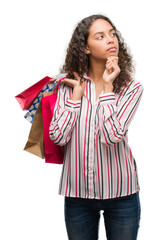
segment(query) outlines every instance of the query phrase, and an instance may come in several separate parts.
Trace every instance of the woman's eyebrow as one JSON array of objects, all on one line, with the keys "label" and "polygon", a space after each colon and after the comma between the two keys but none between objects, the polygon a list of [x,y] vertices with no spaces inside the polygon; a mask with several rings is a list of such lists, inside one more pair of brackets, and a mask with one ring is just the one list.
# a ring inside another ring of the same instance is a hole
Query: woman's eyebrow
[{"label": "woman's eyebrow", "polygon": [[[104,34],[104,32],[97,32],[93,35],[95,36],[97,34]],[[110,32],[115,31],[115,29],[113,28],[108,31]]]}]

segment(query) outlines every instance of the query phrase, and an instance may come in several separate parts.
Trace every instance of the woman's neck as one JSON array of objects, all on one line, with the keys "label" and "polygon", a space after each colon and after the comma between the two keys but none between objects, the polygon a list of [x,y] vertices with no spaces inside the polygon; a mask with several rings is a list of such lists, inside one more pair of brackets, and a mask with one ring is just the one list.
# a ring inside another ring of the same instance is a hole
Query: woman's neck
[{"label": "woman's neck", "polygon": [[102,78],[103,74],[103,73],[105,70],[105,62],[101,61],[97,62],[99,61],[91,60],[90,62],[90,66],[87,74],[89,78],[90,77],[94,82],[99,82],[103,80]]}]

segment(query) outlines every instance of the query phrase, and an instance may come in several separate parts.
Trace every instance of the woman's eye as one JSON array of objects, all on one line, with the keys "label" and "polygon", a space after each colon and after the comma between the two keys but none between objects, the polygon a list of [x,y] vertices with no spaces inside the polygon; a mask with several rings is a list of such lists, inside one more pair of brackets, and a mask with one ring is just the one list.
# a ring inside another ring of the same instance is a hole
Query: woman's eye
[{"label": "woman's eye", "polygon": [[[111,34],[112,38],[113,37],[117,36],[116,32],[112,33]],[[99,40],[105,37],[102,35],[101,35],[98,37],[96,38],[99,39]]]},{"label": "woman's eye", "polygon": [[111,34],[113,35],[111,36],[116,36],[116,32],[115,32]]},{"label": "woman's eye", "polygon": [[100,36],[96,39],[102,39],[103,37],[104,36]]}]

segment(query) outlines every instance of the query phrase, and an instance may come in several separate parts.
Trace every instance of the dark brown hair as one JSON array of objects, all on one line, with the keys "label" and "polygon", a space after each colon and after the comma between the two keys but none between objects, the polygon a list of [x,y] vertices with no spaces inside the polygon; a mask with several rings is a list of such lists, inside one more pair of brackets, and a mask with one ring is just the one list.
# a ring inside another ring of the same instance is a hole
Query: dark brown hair
[{"label": "dark brown hair", "polygon": [[73,78],[73,76],[72,72],[74,71],[78,73],[81,78],[82,78],[84,73],[88,73],[87,72],[89,68],[89,58],[88,54],[85,53],[85,45],[87,44],[87,40],[89,35],[89,29],[93,22],[98,19],[103,19],[110,23],[116,32],[117,40],[118,38],[119,48],[119,52],[118,54],[119,60],[118,64],[121,70],[121,71],[113,83],[115,93],[120,93],[122,87],[123,87],[128,83],[126,82],[132,81],[132,75],[134,72],[134,66],[132,61],[132,57],[129,52],[129,50],[122,37],[121,34],[116,28],[109,18],[103,15],[98,14],[100,15],[92,15],[83,19],[81,22],[79,22],[72,35],[72,37],[68,47],[64,65],[63,66],[61,70],[61,72],[68,72],[67,77],[69,78]]}]

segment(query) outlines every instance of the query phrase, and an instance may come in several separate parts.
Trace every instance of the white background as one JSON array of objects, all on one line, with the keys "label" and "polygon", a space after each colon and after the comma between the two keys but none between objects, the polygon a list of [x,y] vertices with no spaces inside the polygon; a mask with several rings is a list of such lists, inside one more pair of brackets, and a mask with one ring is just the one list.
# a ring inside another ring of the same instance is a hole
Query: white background
[{"label": "white background", "polygon": [[[138,240],[157,239],[157,217],[158,213],[157,194],[158,173],[157,138],[157,94],[158,82],[157,75],[158,69],[157,65],[158,43],[157,23],[158,21],[156,0],[144,1],[99,0],[93,2],[89,0],[83,1],[75,1],[23,0],[5,0],[0,2],[0,87],[1,91],[0,96],[1,115],[0,120],[1,153],[0,162],[0,239],[5,240],[9,240],[13,239],[20,240],[42,240],[67,239],[64,220],[64,198],[58,195],[58,187],[61,170],[61,165],[45,164],[43,160],[33,155],[23,151],[29,132],[31,124],[23,118],[24,114],[14,96],[41,79],[47,75],[50,76],[57,74],[64,61],[67,46],[71,37],[73,30],[78,22],[89,15],[101,13],[108,16],[114,23],[121,32],[125,40],[130,47],[136,64],[136,73],[135,78],[143,84],[144,88],[144,93],[139,108],[133,121],[129,129],[129,142],[137,162],[141,190],[140,192],[141,206],[142,210],[140,227]],[[99,240],[106,239],[102,216],[101,218]]]}]

